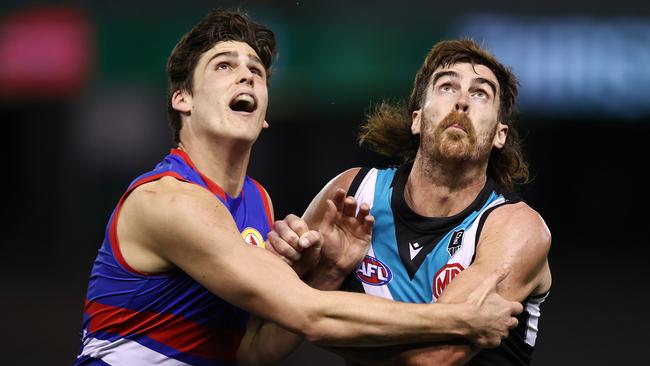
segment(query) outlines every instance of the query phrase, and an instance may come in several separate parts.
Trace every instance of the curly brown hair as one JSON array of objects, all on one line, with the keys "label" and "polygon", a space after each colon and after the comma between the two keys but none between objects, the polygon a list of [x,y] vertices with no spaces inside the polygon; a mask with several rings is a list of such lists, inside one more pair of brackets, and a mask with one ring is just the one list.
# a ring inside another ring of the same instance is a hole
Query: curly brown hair
[{"label": "curly brown hair", "polygon": [[422,107],[433,71],[441,67],[448,67],[457,63],[468,62],[474,65],[484,65],[494,73],[500,86],[500,105],[498,117],[500,122],[509,126],[506,142],[502,149],[492,149],[488,163],[488,174],[495,182],[508,189],[513,189],[515,184],[527,183],[529,176],[529,168],[524,156],[519,136],[513,125],[513,116],[518,89],[516,76],[492,55],[470,39],[440,41],[428,53],[423,64],[416,74],[414,86],[407,105],[400,103],[382,102],[374,107],[361,127],[359,138],[359,144],[381,154],[402,160],[404,162],[413,161],[419,148],[419,137],[411,133],[412,113]]},{"label": "curly brown hair", "polygon": [[193,73],[201,55],[219,42],[228,41],[235,41],[244,42],[251,46],[260,58],[266,70],[267,83],[271,75],[271,68],[273,60],[277,54],[274,34],[269,28],[254,22],[244,13],[237,11],[228,11],[220,9],[213,9],[203,19],[181,38],[172,51],[167,62],[168,84],[168,117],[174,140],[176,143],[180,142],[180,132],[182,125],[181,114],[172,107],[171,98],[178,89],[192,93],[193,85]]}]

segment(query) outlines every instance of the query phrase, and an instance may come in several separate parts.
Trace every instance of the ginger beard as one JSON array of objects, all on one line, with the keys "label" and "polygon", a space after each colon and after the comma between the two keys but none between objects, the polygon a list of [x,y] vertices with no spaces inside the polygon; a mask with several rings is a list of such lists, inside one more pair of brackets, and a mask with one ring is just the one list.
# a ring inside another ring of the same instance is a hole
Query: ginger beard
[{"label": "ginger beard", "polygon": [[[479,161],[488,157],[492,147],[492,142],[496,133],[495,128],[479,137],[471,120],[467,114],[452,111],[435,127],[424,115],[422,116],[426,134],[422,134],[420,138],[420,144],[421,148],[426,155],[432,158],[448,162],[460,162]],[[433,133],[429,132],[433,127]]]}]

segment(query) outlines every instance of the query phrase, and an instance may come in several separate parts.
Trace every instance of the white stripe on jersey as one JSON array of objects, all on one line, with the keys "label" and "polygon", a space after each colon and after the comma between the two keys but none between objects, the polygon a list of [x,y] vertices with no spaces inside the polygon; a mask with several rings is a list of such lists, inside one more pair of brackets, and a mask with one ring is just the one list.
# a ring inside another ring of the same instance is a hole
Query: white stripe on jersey
[{"label": "white stripe on jersey", "polygon": [[368,172],[360,184],[354,196],[358,203],[357,210],[358,214],[360,203],[367,203],[371,208],[374,202],[375,185],[377,177],[377,169],[373,168],[368,171]]},{"label": "white stripe on jersey", "polygon": [[541,303],[545,300],[549,293],[547,292],[543,297],[539,298],[533,298],[527,301],[525,306],[527,311],[529,315],[528,321],[526,326],[525,337],[525,342],[531,346],[535,346],[538,329],[538,324],[539,318],[541,314],[540,307]]},{"label": "white stripe on jersey", "polygon": [[[372,168],[367,173],[360,184],[354,196],[358,203],[357,212],[358,214],[360,203],[366,203],[372,208],[374,201],[374,196],[378,169]],[[373,286],[360,281],[362,284],[366,294],[377,296],[389,299],[393,299],[387,285]],[[371,244],[369,248],[367,255],[375,257],[374,251]]]},{"label": "white stripe on jersey", "polygon": [[87,338],[84,342],[84,346],[82,351],[78,358],[85,356],[89,356],[96,359],[100,359],[109,365],[116,366],[149,365],[176,366],[192,366],[164,355],[142,345],[132,340],[121,338],[115,341],[102,340],[94,338]]}]

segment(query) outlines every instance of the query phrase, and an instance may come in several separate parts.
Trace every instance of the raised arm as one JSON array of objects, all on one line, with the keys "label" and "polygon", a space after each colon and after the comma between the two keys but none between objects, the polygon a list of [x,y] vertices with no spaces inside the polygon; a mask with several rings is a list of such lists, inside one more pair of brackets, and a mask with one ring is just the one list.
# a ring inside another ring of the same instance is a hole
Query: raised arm
[{"label": "raised arm", "polygon": [[141,252],[146,260],[132,260],[134,256],[125,255],[126,262],[140,270],[158,267],[162,269],[178,267],[212,292],[241,308],[275,322],[309,340],[323,344],[370,345],[394,344],[417,341],[436,341],[460,336],[469,337],[478,343],[493,344],[517,321],[510,315],[522,311],[520,303],[503,302],[488,308],[482,303],[467,303],[456,305],[419,305],[403,304],[357,294],[318,291],[304,284],[284,262],[268,251],[245,244],[228,211],[211,193],[199,187],[169,178],[162,179],[139,187],[125,201],[118,224],[118,234],[128,253]]}]

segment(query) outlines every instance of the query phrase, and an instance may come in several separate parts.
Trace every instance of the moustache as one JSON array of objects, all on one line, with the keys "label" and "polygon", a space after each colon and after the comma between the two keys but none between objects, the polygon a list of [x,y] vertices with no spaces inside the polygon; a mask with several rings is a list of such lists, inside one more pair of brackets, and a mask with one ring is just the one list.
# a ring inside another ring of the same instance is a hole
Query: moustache
[{"label": "moustache", "polygon": [[457,125],[463,129],[468,135],[472,135],[474,132],[473,124],[467,114],[458,112],[452,111],[441,121],[438,128],[443,131],[452,126]]}]

